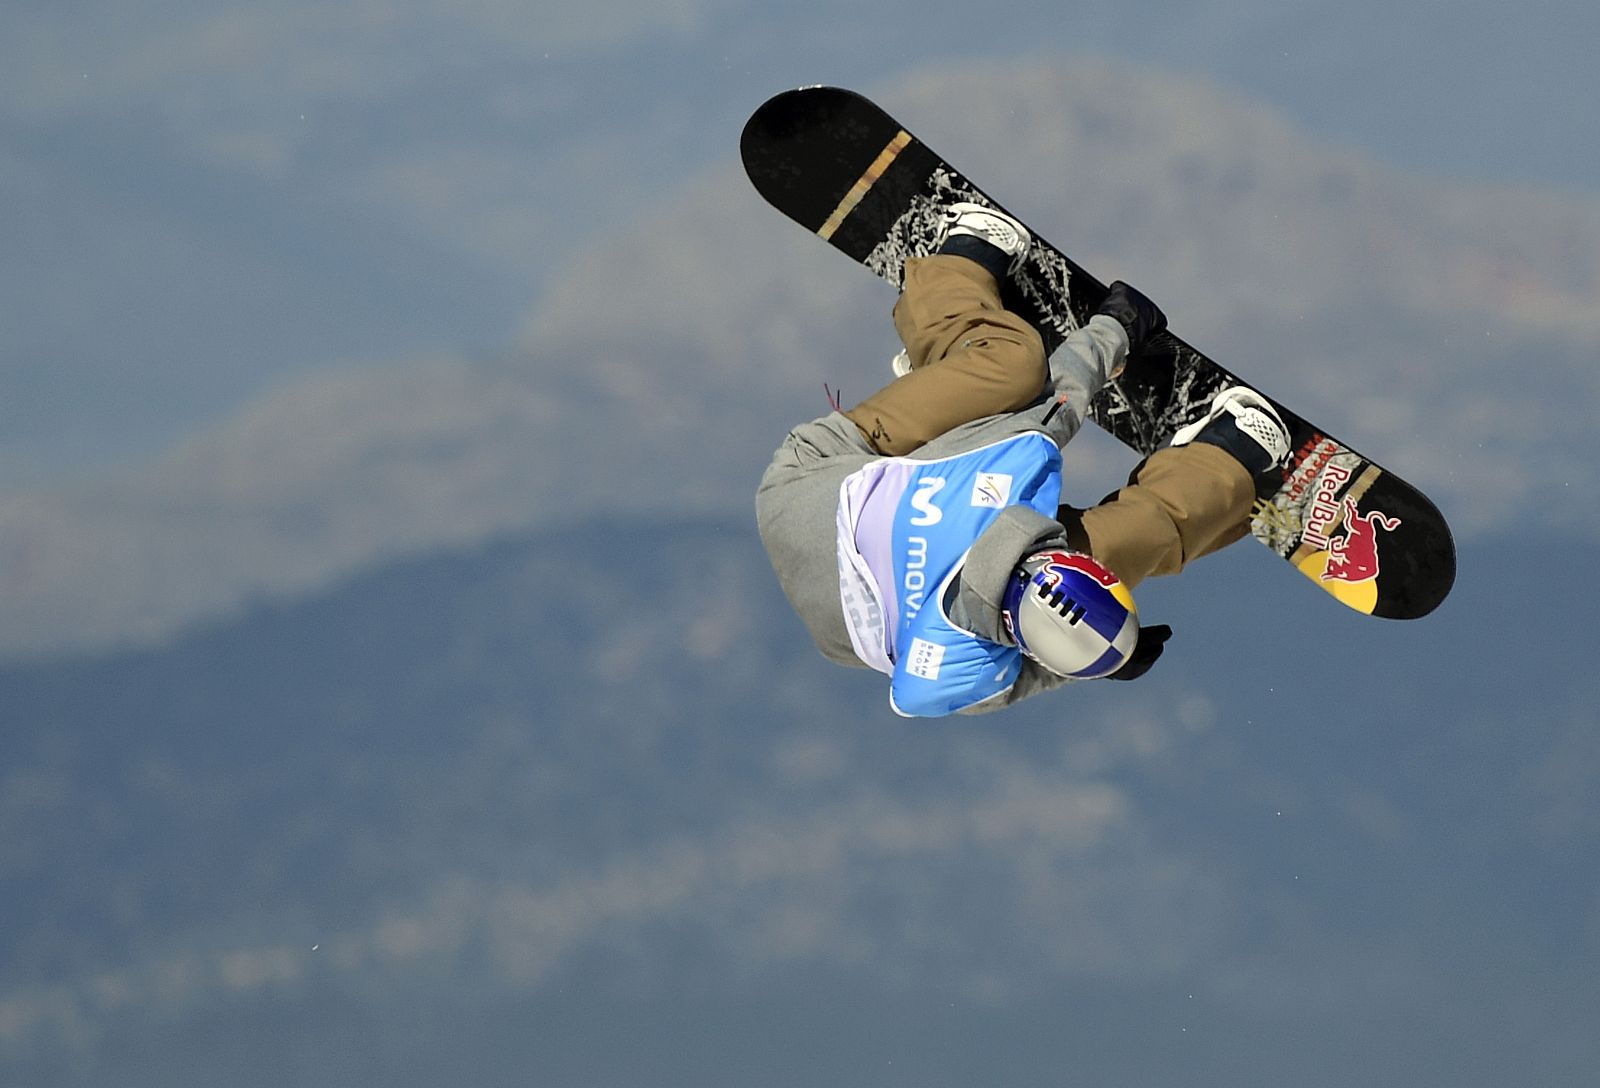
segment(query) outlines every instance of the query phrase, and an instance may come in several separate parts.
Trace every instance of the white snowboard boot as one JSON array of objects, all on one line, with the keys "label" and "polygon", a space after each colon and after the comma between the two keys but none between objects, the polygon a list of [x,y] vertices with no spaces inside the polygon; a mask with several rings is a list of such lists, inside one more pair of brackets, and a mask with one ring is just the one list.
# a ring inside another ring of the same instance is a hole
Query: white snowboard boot
[{"label": "white snowboard boot", "polygon": [[949,206],[944,213],[944,224],[937,252],[954,253],[976,260],[995,274],[997,281],[1017,271],[1031,244],[1031,234],[1019,221],[1004,213],[976,203],[960,202]]},{"label": "white snowboard boot", "polygon": [[1282,482],[1275,471],[1284,464],[1290,451],[1288,432],[1277,412],[1264,397],[1244,385],[1223,388],[1214,398],[1207,415],[1175,432],[1169,445],[1180,446],[1196,442],[1217,446],[1230,454],[1244,466],[1257,481],[1259,493],[1265,487],[1268,494]]}]

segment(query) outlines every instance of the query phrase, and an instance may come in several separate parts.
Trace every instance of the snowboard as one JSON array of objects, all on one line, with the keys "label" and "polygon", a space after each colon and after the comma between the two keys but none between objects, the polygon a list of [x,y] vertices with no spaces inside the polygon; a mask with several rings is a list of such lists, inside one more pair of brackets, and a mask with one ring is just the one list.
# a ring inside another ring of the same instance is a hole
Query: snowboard
[{"label": "snowboard", "polygon": [[[1276,493],[1256,504],[1250,534],[1337,600],[1362,613],[1395,619],[1422,617],[1441,603],[1454,581],[1455,557],[1451,533],[1439,510],[1414,486],[1281,404],[1255,382],[1245,382],[1168,330],[1156,336],[1092,402],[1088,418],[1127,446],[1145,456],[1167,445],[1176,430],[1206,414],[1214,394],[1227,385],[1246,384],[1271,400],[1291,432],[1291,452]],[[906,259],[931,253],[939,240],[941,209],[961,200],[1006,210],[871,101],[849,90],[816,85],[780,93],[756,110],[741,135],[741,157],[747,174],[761,196],[790,218],[898,288]],[[1002,287],[1003,302],[1038,328],[1049,353],[1096,311],[1108,288],[1033,231],[1033,242],[1019,270]]]}]

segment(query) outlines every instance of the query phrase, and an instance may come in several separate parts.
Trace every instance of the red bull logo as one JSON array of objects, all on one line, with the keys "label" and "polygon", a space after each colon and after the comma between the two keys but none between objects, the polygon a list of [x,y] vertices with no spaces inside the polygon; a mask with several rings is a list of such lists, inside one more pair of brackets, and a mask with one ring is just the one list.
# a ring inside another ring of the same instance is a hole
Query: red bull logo
[{"label": "red bull logo", "polygon": [[1308,544],[1319,549],[1330,549],[1331,543],[1328,535],[1332,530],[1340,511],[1338,492],[1351,478],[1351,471],[1341,465],[1328,463],[1316,480],[1315,490],[1306,508],[1302,539]]},{"label": "red bull logo", "polygon": [[[1054,561],[1059,567],[1077,571],[1092,578],[1101,585],[1109,588],[1117,583],[1117,577],[1089,556],[1076,553],[1066,553],[1056,552]],[[1054,583],[1059,583],[1063,575],[1057,571],[1052,571],[1055,575]]]},{"label": "red bull logo", "polygon": [[1345,531],[1343,535],[1328,542],[1328,561],[1325,571],[1321,575],[1321,581],[1340,581],[1350,583],[1366,582],[1376,579],[1380,572],[1378,541],[1378,530],[1392,532],[1402,524],[1401,519],[1390,517],[1376,510],[1368,514],[1360,514],[1354,500],[1347,496],[1343,501]]}]

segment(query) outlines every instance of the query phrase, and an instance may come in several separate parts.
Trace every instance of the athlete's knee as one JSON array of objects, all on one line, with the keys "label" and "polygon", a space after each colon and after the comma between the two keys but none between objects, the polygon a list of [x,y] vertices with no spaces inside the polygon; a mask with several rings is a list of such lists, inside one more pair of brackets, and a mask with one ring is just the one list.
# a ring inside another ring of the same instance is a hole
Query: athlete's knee
[{"label": "athlete's knee", "polygon": [[1048,369],[1042,341],[1037,332],[1030,327],[999,326],[990,325],[963,339],[958,346],[960,350],[985,359],[991,380],[1005,391],[1006,399],[1021,408],[1035,399],[1043,392],[1048,376]]}]

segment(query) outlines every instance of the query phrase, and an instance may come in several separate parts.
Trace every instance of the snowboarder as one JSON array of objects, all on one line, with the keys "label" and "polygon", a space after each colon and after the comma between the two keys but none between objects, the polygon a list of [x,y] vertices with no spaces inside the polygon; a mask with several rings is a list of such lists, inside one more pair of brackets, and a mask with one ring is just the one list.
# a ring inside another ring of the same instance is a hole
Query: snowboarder
[{"label": "snowboarder", "polygon": [[1171,632],[1165,625],[1140,628],[1130,590],[1148,576],[1170,574],[1245,535],[1253,503],[1280,485],[1289,436],[1268,401],[1242,385],[1219,391],[1208,413],[1135,468],[1126,487],[1086,511],[1061,504],[1061,448],[1078,432],[1091,399],[1166,322],[1161,310],[1132,287],[1116,282],[1098,310],[1047,359],[1037,330],[1002,305],[999,286],[1026,254],[1031,238],[1023,224],[983,205],[962,203],[946,209],[941,242],[932,256],[908,260],[893,319],[905,349],[893,360],[896,380],[855,407],[802,424],[788,434],[761,480],[756,499],[758,527],[780,584],[825,657],[843,664],[872,667],[891,676],[890,705],[903,716],[989,711],[1078,678],[1139,678],[1154,664]]}]

